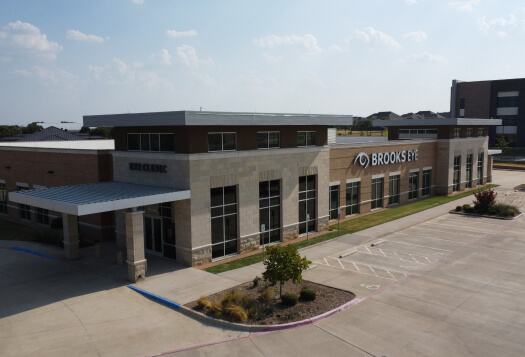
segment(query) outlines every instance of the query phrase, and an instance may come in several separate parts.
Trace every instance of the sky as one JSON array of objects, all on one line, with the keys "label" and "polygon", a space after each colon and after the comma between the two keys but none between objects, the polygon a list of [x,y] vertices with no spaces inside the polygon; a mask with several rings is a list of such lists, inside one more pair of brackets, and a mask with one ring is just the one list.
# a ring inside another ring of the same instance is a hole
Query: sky
[{"label": "sky", "polygon": [[525,77],[525,3],[521,0],[297,0],[201,0],[61,0],[1,0],[0,5],[0,125],[26,125],[31,122],[58,123],[62,121],[82,123],[82,115],[189,110],[252,112],[368,115],[380,111],[391,111],[400,114],[422,110],[449,111],[451,81],[455,79],[470,81]]}]

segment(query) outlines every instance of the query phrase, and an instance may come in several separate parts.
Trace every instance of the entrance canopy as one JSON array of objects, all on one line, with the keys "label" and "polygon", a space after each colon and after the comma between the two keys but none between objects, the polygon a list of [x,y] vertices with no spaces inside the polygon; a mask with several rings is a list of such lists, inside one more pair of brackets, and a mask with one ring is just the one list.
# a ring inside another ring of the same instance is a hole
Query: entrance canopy
[{"label": "entrance canopy", "polygon": [[117,182],[103,182],[97,183],[19,191],[9,193],[9,200],[16,203],[28,205],[77,216],[99,213],[180,200],[190,199],[190,190],[182,190]]}]

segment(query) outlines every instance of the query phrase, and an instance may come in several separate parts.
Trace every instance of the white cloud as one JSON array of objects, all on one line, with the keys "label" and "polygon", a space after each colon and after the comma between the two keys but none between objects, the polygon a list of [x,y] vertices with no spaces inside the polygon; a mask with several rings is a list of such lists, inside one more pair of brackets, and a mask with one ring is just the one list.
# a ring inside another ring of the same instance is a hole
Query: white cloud
[{"label": "white cloud", "polygon": [[278,62],[282,60],[282,57],[280,56],[272,56],[266,53],[264,53],[263,56],[264,57],[266,61],[271,62],[273,63]]},{"label": "white cloud", "polygon": [[214,61],[210,58],[204,59],[199,59],[196,52],[195,48],[191,46],[187,45],[184,45],[177,47],[177,53],[179,57],[186,66],[191,67],[197,68],[200,64],[204,64],[213,65]]},{"label": "white cloud", "polygon": [[492,33],[499,37],[503,37],[507,36],[507,32],[506,32],[509,28],[513,28],[518,26],[520,21],[518,19],[515,14],[510,14],[508,19],[502,18],[497,18],[487,21],[486,16],[479,18],[477,22],[479,30],[485,33]]},{"label": "white cloud", "polygon": [[88,68],[90,71],[94,73],[95,78],[100,79],[101,75],[103,75],[105,71],[105,67],[99,66],[95,66],[89,65]]},{"label": "white cloud", "polygon": [[165,33],[167,37],[178,38],[188,37],[197,36],[198,34],[198,32],[194,30],[181,31],[171,30],[167,30]]},{"label": "white cloud", "polygon": [[348,42],[356,39],[365,43],[378,44],[389,48],[396,49],[400,49],[401,47],[399,43],[392,37],[383,32],[377,30],[372,27],[366,27],[362,30],[355,30],[353,34],[346,40]]},{"label": "white cloud", "polygon": [[417,3],[417,0],[405,0],[405,3],[409,5],[412,5]]},{"label": "white cloud", "polygon": [[318,53],[323,51],[318,45],[315,37],[309,34],[301,36],[296,35],[284,36],[273,35],[251,40],[255,45],[259,47],[263,47],[272,48],[280,46],[286,46],[303,48],[309,52],[314,53]]},{"label": "white cloud", "polygon": [[63,48],[58,43],[49,41],[46,35],[41,33],[39,28],[29,23],[24,23],[20,21],[12,22],[2,28],[0,32],[0,48],[4,54],[5,57],[10,58],[9,55],[15,55],[19,54],[24,55],[28,55],[50,59],[55,59],[57,53]]},{"label": "white cloud", "polygon": [[[159,63],[165,65],[170,66],[172,63],[172,56],[167,49],[162,49],[160,54],[158,55],[159,59]],[[155,54],[154,57],[156,57]]]},{"label": "white cloud", "polygon": [[206,74],[198,73],[192,73],[188,75],[196,79],[196,80],[209,87],[213,87],[217,86],[217,83],[214,78]]},{"label": "white cloud", "polygon": [[67,39],[78,41],[89,42],[93,42],[100,43],[104,42],[104,38],[99,36],[93,35],[92,34],[88,35],[76,30],[68,30],[66,36]]},{"label": "white cloud", "polygon": [[422,31],[418,30],[419,31],[410,32],[403,35],[403,38],[406,38],[415,42],[421,42],[427,40],[428,37],[426,33]]},{"label": "white cloud", "polygon": [[329,47],[330,52],[338,53],[342,53],[349,52],[349,49],[341,47],[342,46],[336,45],[334,44]]},{"label": "white cloud", "polygon": [[21,76],[26,77],[30,77],[34,75],[29,71],[24,69],[17,70],[19,69],[15,70],[14,69],[14,73]]},{"label": "white cloud", "polygon": [[448,62],[446,58],[440,55],[434,54],[428,52],[425,52],[417,54],[415,53],[410,56],[410,59],[414,61],[429,62],[447,63]]},{"label": "white cloud", "polygon": [[33,66],[33,73],[44,82],[49,85],[63,85],[67,87],[72,87],[72,82],[74,82],[78,77],[64,70],[60,69],[55,70],[51,70],[38,66]]},{"label": "white cloud", "polygon": [[472,11],[476,5],[477,6],[480,2],[480,0],[464,0],[460,1],[454,1],[447,4],[454,9],[461,11]]}]

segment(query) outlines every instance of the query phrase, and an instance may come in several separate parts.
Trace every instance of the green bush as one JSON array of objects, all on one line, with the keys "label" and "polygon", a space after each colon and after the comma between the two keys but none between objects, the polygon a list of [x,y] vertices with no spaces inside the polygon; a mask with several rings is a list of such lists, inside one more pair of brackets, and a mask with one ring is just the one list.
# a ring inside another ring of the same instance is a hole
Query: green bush
[{"label": "green bush", "polygon": [[490,209],[486,212],[490,215],[496,215],[497,211],[496,213],[496,210],[493,208]]},{"label": "green bush", "polygon": [[469,206],[468,208],[465,208],[465,212],[468,213],[474,213],[475,211],[475,209],[474,208]]},{"label": "green bush", "polygon": [[294,306],[297,304],[298,300],[298,296],[292,293],[286,293],[282,295],[281,299],[283,304],[290,306]]},{"label": "green bush", "polygon": [[314,301],[316,298],[316,294],[315,290],[311,289],[312,288],[303,287],[300,294],[301,299],[308,301]]},{"label": "green bush", "polygon": [[262,278],[258,276],[256,276],[253,280],[253,286],[254,288],[257,287],[259,282]]},{"label": "green bush", "polygon": [[463,207],[463,211],[464,209],[465,211],[472,206],[469,205],[471,204],[465,204],[461,207]]},{"label": "green bush", "polygon": [[462,207],[458,205],[455,210],[457,212],[461,212],[462,211]]},{"label": "green bush", "polygon": [[500,204],[502,203],[498,204],[495,204],[493,207],[495,214],[499,215],[503,217],[513,217],[519,214],[520,212],[517,207],[511,205],[505,204]]}]

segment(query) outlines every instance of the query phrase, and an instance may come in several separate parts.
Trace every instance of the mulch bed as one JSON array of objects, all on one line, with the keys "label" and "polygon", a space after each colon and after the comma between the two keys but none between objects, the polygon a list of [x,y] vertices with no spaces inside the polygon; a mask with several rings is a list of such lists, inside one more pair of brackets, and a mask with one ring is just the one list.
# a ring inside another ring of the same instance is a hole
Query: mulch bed
[{"label": "mulch bed", "polygon": [[[295,293],[298,297],[303,286],[316,290],[316,299],[313,301],[304,301],[299,298],[297,305],[291,307],[281,303],[279,296],[279,283],[272,287],[275,291],[275,298],[269,302],[264,302],[260,297],[261,293],[267,285],[265,281],[260,280],[258,287],[254,287],[252,282],[245,283],[212,295],[206,297],[211,301],[221,300],[224,293],[234,290],[238,290],[245,294],[250,298],[256,300],[260,308],[264,306],[273,308],[273,313],[261,320],[249,319],[245,324],[252,325],[272,325],[281,324],[304,320],[316,316],[334,309],[350,301],[355,298],[355,294],[350,292],[307,281],[303,280],[302,284],[294,284],[289,282],[282,286],[282,293]],[[199,310],[196,300],[185,305],[187,307],[197,310]],[[213,314],[209,314],[210,318],[214,318]],[[226,316],[221,319],[227,320]]]}]

